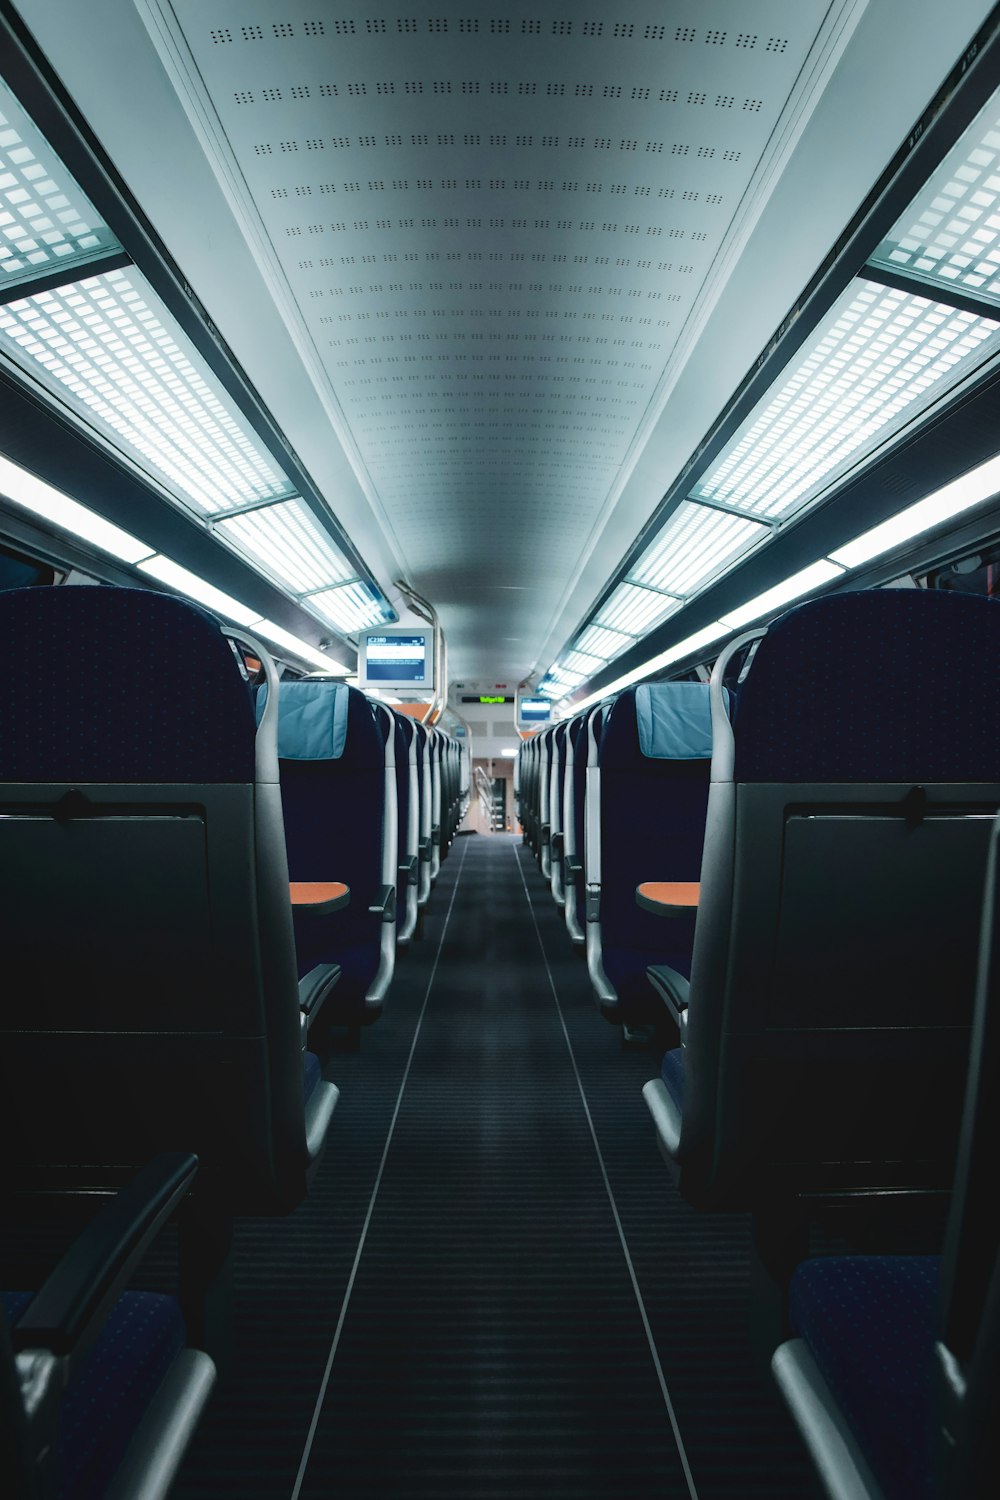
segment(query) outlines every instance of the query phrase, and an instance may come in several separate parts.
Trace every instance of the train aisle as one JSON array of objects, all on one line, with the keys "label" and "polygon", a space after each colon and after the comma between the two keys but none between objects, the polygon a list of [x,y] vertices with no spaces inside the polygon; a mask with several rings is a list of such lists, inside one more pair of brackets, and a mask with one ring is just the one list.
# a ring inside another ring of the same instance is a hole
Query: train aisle
[{"label": "train aisle", "polygon": [[660,1162],[639,1089],[657,1066],[650,1052],[627,1050],[592,1008],[586,972],[521,841],[501,836],[460,838],[442,870],[424,940],[400,964],[384,1019],[365,1035],[360,1055],[335,1055],[326,1072],[343,1088],[329,1147],[310,1199],[291,1220],[241,1227],[237,1254],[238,1348],[177,1483],[177,1500],[211,1496],[528,1500],[567,1497],[812,1497],[814,1482],[771,1383],[752,1375],[746,1333],[747,1232],[741,1219],[696,1215],[677,1199]]}]

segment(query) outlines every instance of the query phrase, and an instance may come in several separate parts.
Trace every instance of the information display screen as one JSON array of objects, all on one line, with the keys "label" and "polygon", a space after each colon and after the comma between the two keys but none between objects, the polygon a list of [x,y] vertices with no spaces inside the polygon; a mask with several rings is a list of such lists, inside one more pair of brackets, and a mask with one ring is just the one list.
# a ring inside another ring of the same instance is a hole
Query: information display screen
[{"label": "information display screen", "polygon": [[543,697],[524,697],[520,699],[518,710],[518,723],[523,728],[533,728],[550,722],[551,718],[552,704],[550,699]]},{"label": "information display screen", "polygon": [[406,627],[392,628],[381,627],[365,632],[359,641],[358,678],[360,687],[420,691],[432,690],[434,685],[433,654],[433,632]]}]

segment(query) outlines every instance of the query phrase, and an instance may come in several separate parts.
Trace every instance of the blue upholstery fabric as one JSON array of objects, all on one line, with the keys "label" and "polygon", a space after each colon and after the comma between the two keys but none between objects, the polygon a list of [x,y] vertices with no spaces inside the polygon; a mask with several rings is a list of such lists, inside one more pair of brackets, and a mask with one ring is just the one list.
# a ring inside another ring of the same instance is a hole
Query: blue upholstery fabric
[{"label": "blue upholstery fabric", "polygon": [[[737,698],[735,780],[742,781],[994,782],[1000,779],[1000,694],[983,692],[981,662],[995,660],[1000,646],[1000,602],[971,595],[921,590],[866,590],[807,602],[778,619],[761,642]],[[970,717],[966,705],[976,702],[979,714]]]},{"label": "blue upholstery fabric", "polygon": [[[598,749],[601,772],[601,919],[603,965],[625,1011],[659,1015],[662,1007],[649,986],[645,970],[652,964],[666,964],[689,977],[694,941],[695,913],[666,918],[638,908],[635,898],[636,885],[649,880],[697,881],[700,877],[710,776],[709,759],[670,760],[645,756],[640,746],[637,716],[637,691],[633,689],[620,694],[606,715]],[[707,684],[683,684],[694,691],[684,696],[709,702]]]},{"label": "blue upholstery fabric", "polygon": [[[346,684],[306,681],[288,681],[281,684],[279,696],[278,758],[301,760],[334,760],[342,756],[347,733],[348,689]],[[256,698],[256,717],[259,725],[267,700],[266,684]]]},{"label": "blue upholstery fabric", "polygon": [[[367,699],[354,688],[348,688],[347,732],[341,757],[334,761],[280,760],[280,776],[289,876],[292,881],[340,880],[350,887],[350,904],[340,911],[325,915],[298,908],[293,911],[298,974],[300,978],[319,963],[336,962],[342,966],[341,979],[322,1010],[325,1019],[361,1003],[378,966],[381,931],[380,918],[367,912],[381,884],[381,838],[384,803],[384,744]],[[327,685],[327,691],[340,691],[345,685]]]},{"label": "blue upholstery fabric", "polygon": [[317,1055],[307,1051],[303,1053],[303,1100],[308,1101],[322,1077],[321,1065]]},{"label": "blue upholstery fabric", "polygon": [[667,1051],[662,1059],[661,1070],[661,1077],[673,1101],[679,1110],[683,1110],[685,1091],[683,1049],[679,1047]]},{"label": "blue upholstery fabric", "polygon": [[640,752],[647,757],[675,760],[710,759],[712,752],[712,729],[709,697],[702,683],[691,682],[671,682],[638,685],[635,692],[635,700]]},{"label": "blue upholstery fabric", "polygon": [[[571,721],[568,732],[574,755],[571,803],[573,822],[573,839],[576,859],[582,864],[585,852],[585,776],[587,749],[586,716],[582,715]],[[582,924],[585,910],[585,875],[581,873],[575,879],[577,920]]]},{"label": "blue upholstery fabric", "polygon": [[[414,735],[414,721],[403,714],[394,714],[395,751],[395,777],[397,804],[397,866],[403,862],[411,851],[406,846],[410,796],[410,778],[409,751]],[[397,868],[396,877],[397,902],[396,909],[397,932],[405,920],[407,903],[407,878]]]},{"label": "blue upholstery fabric", "polygon": [[[0,592],[0,633],[6,656],[4,709],[0,724],[0,780],[32,782],[251,782],[254,778],[254,718],[249,688],[240,674],[231,647],[213,616],[186,601],[142,590],[95,587],[51,587]],[[79,639],[104,663],[114,662],[116,671],[90,671],[90,661],[79,654]],[[172,671],[172,663],[199,662],[199,672]]]},{"label": "blue upholstery fabric", "polygon": [[[171,1364],[185,1344],[185,1329],[178,1304],[170,1297],[134,1291],[123,1296],[113,1308],[94,1347],[69,1386],[61,1406],[59,1450],[61,1500],[101,1500],[121,1462],[132,1435]],[[31,1299],[31,1293],[7,1293],[4,1297],[8,1319],[13,1323]]]},{"label": "blue upholstery fabric", "polygon": [[790,1286],[790,1313],[793,1330],[806,1341],[839,1406],[889,1500],[929,1500],[933,1492],[934,1407],[933,1352],[940,1260],[931,1256],[821,1257],[798,1266]]}]

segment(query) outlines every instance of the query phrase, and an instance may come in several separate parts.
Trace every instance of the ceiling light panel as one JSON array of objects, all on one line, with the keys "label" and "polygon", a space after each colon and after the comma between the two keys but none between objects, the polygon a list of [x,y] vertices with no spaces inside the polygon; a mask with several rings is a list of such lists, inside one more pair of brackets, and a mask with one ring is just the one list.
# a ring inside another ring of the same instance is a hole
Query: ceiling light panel
[{"label": "ceiling light panel", "polygon": [[718,463],[690,493],[764,518],[784,519],[801,509],[847,469],[891,437],[964,376],[1000,351],[1000,323],[863,279],[856,280],[839,300],[809,349],[775,395],[766,396],[736,436]]},{"label": "ceiling light panel", "polygon": [[45,521],[67,531],[72,535],[129,564],[134,564],[153,554],[153,548],[0,454],[0,496],[28,510]]},{"label": "ceiling light panel", "polygon": [[[544,556],[552,595],[569,588],[622,469],[643,441],[679,338],[744,211],[750,211],[810,50],[848,0],[754,0],[752,19],[735,17],[730,0],[685,0],[626,19],[608,3],[539,1],[530,8],[332,11],[307,0],[223,2],[208,12],[200,0],[143,0],[151,35],[169,63],[189,52],[182,86],[191,117],[220,122],[218,176],[247,184],[246,237],[272,245],[300,337],[308,337],[340,406],[352,459],[379,502],[411,583],[436,602],[453,640],[459,600],[450,589],[502,517],[504,547],[491,550],[495,581],[514,587],[533,557]],[[526,672],[552,624],[546,590],[507,601]],[[456,659],[457,672],[486,676],[491,668]],[[487,630],[483,649],[495,663],[496,637]]]},{"label": "ceiling light panel", "polygon": [[157,481],[177,500],[203,517],[217,515],[250,502],[287,496],[293,487],[252,436],[227,397],[143,277],[133,268],[91,277],[0,306],[0,350],[38,379],[47,390]]},{"label": "ceiling light panel", "polygon": [[356,572],[338,552],[300,499],[293,499],[258,508],[217,522],[214,531],[279,583],[296,594],[317,590],[327,585],[350,579]]},{"label": "ceiling light panel", "polygon": [[200,603],[215,613],[245,627],[260,617],[257,613],[201,577],[166,557],[159,554],[138,564],[139,569],[157,579],[171,589]]},{"label": "ceiling light panel", "polygon": [[771,535],[771,528],[765,524],[685,500],[673,513],[656,539],[628,574],[629,579],[687,598]]},{"label": "ceiling light panel", "polygon": [[0,297],[13,287],[65,267],[69,276],[74,268],[121,247],[51,147],[0,78]]},{"label": "ceiling light panel", "polygon": [[371,625],[378,624],[390,617],[380,596],[367,583],[357,581],[313,594],[301,600],[302,605],[311,610],[327,623],[331,624],[341,633],[350,634]]},{"label": "ceiling light panel", "polygon": [[956,289],[974,298],[1000,307],[1000,103],[994,95],[926,183],[871,258],[873,264]]},{"label": "ceiling light panel", "polygon": [[594,620],[596,624],[620,631],[634,637],[644,635],[655,628],[681,607],[682,601],[667,596],[651,589],[625,582],[619,585],[597,613]]},{"label": "ceiling light panel", "polygon": [[614,631],[602,626],[589,625],[574,643],[576,649],[600,658],[604,661],[610,660],[632,643],[633,637],[619,631]]},{"label": "ceiling light panel", "polygon": [[591,675],[597,671],[606,664],[606,659],[587,654],[577,649],[568,650],[562,659],[562,665],[569,672],[583,676]]},{"label": "ceiling light panel", "polygon": [[257,618],[252,621],[250,627],[254,634],[295,657],[310,664],[314,670],[327,672],[341,677],[346,675],[347,669],[337,662],[328,658],[325,654],[277,624],[265,618]]}]

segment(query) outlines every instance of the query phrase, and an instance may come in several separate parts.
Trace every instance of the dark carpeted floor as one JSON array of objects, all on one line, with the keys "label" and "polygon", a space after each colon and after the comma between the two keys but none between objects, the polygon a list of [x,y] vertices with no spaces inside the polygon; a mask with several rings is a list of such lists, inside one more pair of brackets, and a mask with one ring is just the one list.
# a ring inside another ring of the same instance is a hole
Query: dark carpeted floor
[{"label": "dark carpeted floor", "polygon": [[457,839],[435,890],[423,940],[401,958],[384,1017],[364,1035],[361,1052],[334,1054],[325,1071],[342,1089],[328,1147],[309,1200],[287,1220],[244,1222],[236,1233],[237,1347],[175,1486],[176,1500],[224,1496],[512,1500],[698,1496],[705,1500],[810,1500],[819,1492],[770,1379],[752,1366],[748,1335],[748,1227],[741,1217],[695,1214],[676,1196],[657,1152],[640,1087],[659,1067],[653,1052],[625,1047],[592,1006],[586,973],[532,860],[519,841],[504,835]]}]

